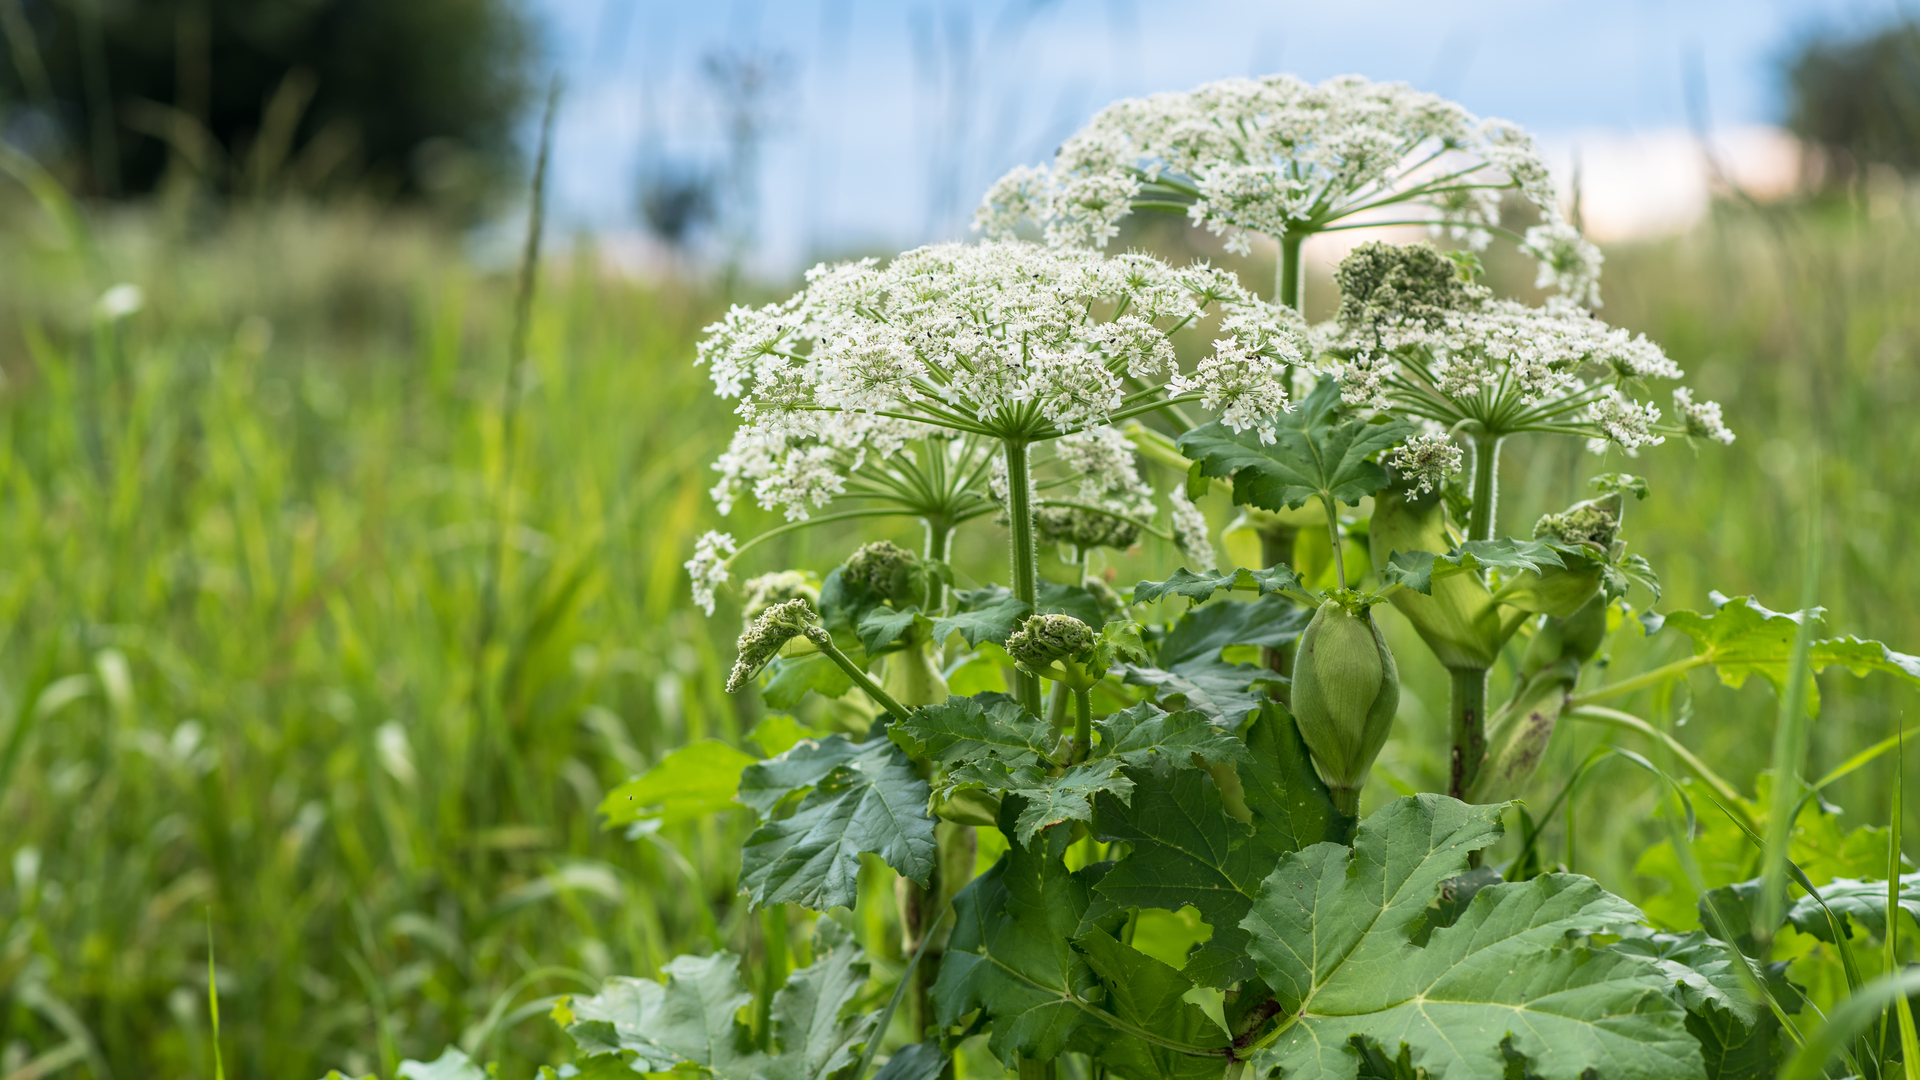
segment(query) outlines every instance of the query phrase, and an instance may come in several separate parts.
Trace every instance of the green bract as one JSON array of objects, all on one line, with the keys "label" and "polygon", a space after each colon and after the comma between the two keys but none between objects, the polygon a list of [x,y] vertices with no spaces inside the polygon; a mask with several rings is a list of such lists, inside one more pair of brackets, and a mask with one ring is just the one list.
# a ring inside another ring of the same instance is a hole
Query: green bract
[{"label": "green bract", "polygon": [[1359,791],[1370,767],[1390,732],[1400,699],[1399,677],[1392,654],[1366,608],[1355,610],[1331,598],[1322,603],[1300,639],[1293,668],[1292,705],[1294,716],[1320,773],[1340,807],[1349,814],[1358,809]]}]

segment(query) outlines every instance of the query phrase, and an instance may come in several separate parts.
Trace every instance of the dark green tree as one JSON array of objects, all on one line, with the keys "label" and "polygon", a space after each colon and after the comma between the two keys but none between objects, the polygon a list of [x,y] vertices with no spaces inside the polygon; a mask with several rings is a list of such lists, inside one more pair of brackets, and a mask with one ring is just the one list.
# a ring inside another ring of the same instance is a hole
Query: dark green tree
[{"label": "dark green tree", "polygon": [[1835,178],[1844,180],[1869,164],[1886,164],[1908,173],[1920,171],[1920,22],[1905,19],[1863,36],[1817,35],[1799,45],[1787,66],[1786,77],[1789,99],[1788,125],[1799,137],[1826,150],[1836,170]]},{"label": "dark green tree", "polygon": [[529,97],[530,23],[517,0],[0,0],[0,29],[8,45],[0,59],[0,101],[9,137],[53,163],[82,191],[105,196],[146,192],[180,168],[218,191],[238,192],[351,180],[403,195],[470,195],[512,160],[514,128]]}]

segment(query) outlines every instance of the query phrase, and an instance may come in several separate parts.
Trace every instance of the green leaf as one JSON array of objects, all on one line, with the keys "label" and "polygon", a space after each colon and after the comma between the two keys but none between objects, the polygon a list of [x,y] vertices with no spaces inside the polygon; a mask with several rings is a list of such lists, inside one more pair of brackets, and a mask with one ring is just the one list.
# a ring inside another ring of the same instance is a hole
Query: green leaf
[{"label": "green leaf", "polygon": [[1285,682],[1277,672],[1249,663],[1228,663],[1216,658],[1198,657],[1165,668],[1137,665],[1123,665],[1125,683],[1151,687],[1154,701],[1169,708],[1191,708],[1207,714],[1212,721],[1234,729],[1268,697],[1255,687],[1261,683]]},{"label": "green leaf", "polygon": [[1141,581],[1134,587],[1132,602],[1138,604],[1151,603],[1168,596],[1183,596],[1198,604],[1207,601],[1218,590],[1253,592],[1260,597],[1285,591],[1306,592],[1305,588],[1291,569],[1282,563],[1265,569],[1251,570],[1242,567],[1225,573],[1197,574],[1182,567],[1166,580],[1161,582]]},{"label": "green leaf", "polygon": [[[803,743],[778,758],[754,764],[742,772],[739,798],[760,813],[764,822],[748,839],[742,854],[741,885],[756,906],[789,901],[821,912],[835,906],[851,906],[856,896],[860,853],[877,854],[903,876],[924,884],[934,865],[934,820],[927,808],[931,790],[904,753],[885,738],[856,745],[837,735],[817,743]],[[773,817],[776,807],[805,790],[791,817]]]},{"label": "green leaf", "polygon": [[988,586],[981,589],[954,592],[956,610],[954,614],[937,619],[933,623],[932,640],[943,644],[952,633],[959,633],[970,647],[977,647],[984,641],[1003,646],[1007,638],[1032,611],[1029,605],[1001,586]]},{"label": "green leaf", "polygon": [[1138,768],[1149,767],[1156,757],[1163,758],[1175,768],[1190,767],[1192,757],[1196,755],[1211,765],[1252,761],[1245,744],[1210,722],[1206,716],[1196,711],[1164,712],[1149,704],[1142,703],[1096,721],[1095,726],[1102,737],[1098,752],[1103,760],[1117,760]]},{"label": "green leaf", "polygon": [[1763,1012],[1755,1025],[1744,1024],[1737,1016],[1723,1010],[1711,1009],[1703,1012],[1688,1012],[1685,1028],[1699,1043],[1705,1067],[1704,1080],[1773,1080],[1780,1065],[1777,1048],[1778,1022],[1770,1012]]},{"label": "green leaf", "polygon": [[880,1070],[874,1076],[873,1080],[938,1080],[951,1058],[936,1041],[911,1044],[895,1051]]},{"label": "green leaf", "polygon": [[[1049,830],[1027,845],[1014,840],[1002,858],[954,897],[956,920],[931,994],[937,1024],[950,1027],[978,1008],[993,1022],[989,1048],[1011,1069],[1020,1056],[1050,1059],[1063,1052],[1076,1029],[1101,1022],[1091,1001],[1099,985],[1092,970],[1070,942],[1086,930],[1080,923],[1089,903],[1087,872],[1069,873],[1061,859],[1071,838],[1066,830]],[[1003,808],[1003,824],[1018,812],[1010,805]]]},{"label": "green leaf", "polygon": [[1068,769],[1058,776],[1051,776],[1030,764],[1011,768],[999,761],[988,759],[962,765],[949,772],[942,796],[961,789],[979,788],[998,793],[1004,801],[1011,798],[1022,806],[1015,822],[1015,833],[1022,844],[1030,843],[1039,831],[1067,821],[1091,821],[1093,814],[1092,799],[1096,793],[1105,792],[1125,803],[1131,797],[1133,782],[1119,771],[1118,762],[1104,759]]},{"label": "green leaf", "polygon": [[1399,799],[1360,823],[1353,848],[1324,843],[1285,858],[1265,882],[1242,927],[1251,934],[1251,957],[1291,1021],[1253,1062],[1258,1074],[1279,1067],[1289,1076],[1355,1077],[1358,1063],[1348,1046],[1355,1036],[1375,1041],[1393,1056],[1404,1046],[1411,1066],[1450,1080],[1503,1080],[1513,1065],[1549,1080],[1572,1080],[1588,1069],[1654,1080],[1696,1078],[1703,1067],[1698,1045],[1684,1029],[1684,1011],[1666,995],[1666,977],[1647,959],[1573,943],[1576,938],[1640,920],[1639,911],[1584,877],[1557,874],[1483,887],[1453,925],[1434,930],[1424,946],[1413,944],[1442,885],[1466,869],[1470,852],[1490,846],[1499,836],[1500,806],[1471,807],[1439,795]]},{"label": "green leaf", "polygon": [[1100,880],[1095,893],[1119,908],[1158,908],[1173,912],[1191,904],[1214,930],[1211,939],[1193,952],[1183,972],[1199,985],[1225,988],[1255,973],[1246,952],[1247,934],[1239,926],[1261,881],[1276,864],[1281,853],[1267,837],[1228,813],[1220,790],[1208,772],[1199,770],[1128,769],[1134,788],[1130,804],[1105,795],[1095,800],[1094,830],[1105,841],[1127,841],[1131,850]]},{"label": "green leaf", "polygon": [[887,605],[878,605],[867,610],[858,623],[857,634],[868,654],[874,655],[903,638],[920,616],[918,608],[910,606],[905,611],[897,611]]},{"label": "green leaf", "polygon": [[633,1051],[648,1071],[663,1072],[680,1065],[694,1065],[730,1080],[747,1080],[767,1059],[754,1047],[751,1032],[736,1015],[754,999],[738,979],[738,956],[722,951],[708,957],[678,956],[664,966],[665,983],[627,977],[609,978],[601,994],[573,1000],[569,1006],[575,1020],[566,1030],[588,1055]]},{"label": "green leaf", "polygon": [[764,755],[770,757],[784,753],[803,740],[817,740],[825,737],[828,733],[804,726],[790,715],[774,713],[765,716],[748,732],[747,740],[760,748]]},{"label": "green leaf", "polygon": [[1266,596],[1249,603],[1214,604],[1194,609],[1181,616],[1160,644],[1157,655],[1157,665],[1166,668],[1197,658],[1219,659],[1221,650],[1232,645],[1280,647],[1296,641],[1312,617],[1312,611],[1298,607],[1281,597]]},{"label": "green leaf", "polygon": [[1631,474],[1619,473],[1607,473],[1591,478],[1590,483],[1599,494],[1630,493],[1634,495],[1637,501],[1643,501],[1650,495],[1646,479]]},{"label": "green leaf", "polygon": [[410,1059],[402,1061],[395,1075],[402,1080],[486,1080],[488,1073],[471,1061],[467,1055],[455,1047],[449,1046],[443,1052],[441,1056],[429,1064]]},{"label": "green leaf", "polygon": [[[1884,938],[1888,885],[1886,881],[1861,880],[1842,878],[1818,887],[1819,896],[1832,911],[1843,918],[1843,928],[1850,936],[1855,926],[1873,938]],[[1786,919],[1798,930],[1831,943],[1834,934],[1825,912],[1812,897],[1802,897],[1789,908]],[[1920,922],[1920,873],[1901,875],[1896,905]]]},{"label": "green leaf", "polygon": [[[1225,1048],[1230,1040],[1205,1012],[1184,998],[1195,984],[1174,968],[1125,945],[1097,927],[1082,935],[1074,942],[1107,989],[1104,1007],[1130,1026],[1188,1045],[1209,1049]],[[1198,1080],[1222,1074],[1222,1058],[1196,1056],[1159,1046],[1110,1027],[1081,1029],[1075,1045],[1123,1076],[1140,1080]]]},{"label": "green leaf", "polygon": [[1103,627],[1105,616],[1098,601],[1090,591],[1082,586],[1043,581],[1038,586],[1036,614],[1066,614],[1078,619],[1096,631]]},{"label": "green leaf", "polygon": [[768,680],[762,690],[762,699],[771,708],[784,710],[798,707],[807,692],[811,690],[829,698],[837,698],[847,693],[852,687],[851,677],[824,654],[818,652],[794,658],[776,658],[767,669]]},{"label": "green leaf", "polygon": [[1567,567],[1565,556],[1582,555],[1565,545],[1545,541],[1502,539],[1466,542],[1441,555],[1425,552],[1393,552],[1382,572],[1382,581],[1388,584],[1398,583],[1423,594],[1431,594],[1432,581],[1477,570],[1498,570],[1514,572],[1539,572]]},{"label": "green leaf", "polygon": [[990,693],[971,698],[951,698],[947,703],[915,709],[906,720],[889,726],[889,737],[911,753],[945,765],[991,757],[1012,766],[1035,763],[1047,758],[1055,736],[1047,724],[1031,715],[1012,698],[1004,694]]},{"label": "green leaf", "polygon": [[1345,843],[1352,834],[1354,820],[1338,811],[1311,761],[1310,755],[1294,721],[1281,703],[1268,701],[1246,731],[1244,739],[1250,758],[1237,766],[1244,801],[1263,846],[1273,852],[1275,857],[1326,841]]},{"label": "green leaf", "polygon": [[829,918],[816,921],[812,965],[793,972],[773,998],[770,1014],[777,1055],[755,1075],[755,1080],[828,1080],[849,1075],[859,1064],[860,1050],[873,1032],[875,1016],[849,1016],[853,1003],[869,979],[869,966],[850,932]]},{"label": "green leaf", "polygon": [[756,762],[752,756],[716,740],[702,740],[677,749],[645,773],[613,789],[600,804],[599,811],[606,816],[609,827],[626,825],[646,818],[671,822],[694,820],[739,807],[733,796],[740,784],[742,771]]},{"label": "green leaf", "polygon": [[[1767,679],[1779,693],[1784,693],[1794,638],[1801,620],[1822,618],[1823,609],[1792,613],[1774,612],[1760,605],[1754,597],[1727,597],[1715,591],[1709,595],[1717,610],[1704,614],[1686,610],[1642,619],[1650,634],[1669,626],[1693,639],[1695,655],[1704,657],[1715,667],[1723,683],[1736,689],[1755,673]],[[1820,695],[1811,675],[1837,665],[1860,677],[1876,671],[1892,674],[1909,682],[1920,683],[1920,657],[1897,653],[1876,641],[1864,641],[1850,636],[1812,641],[1810,648],[1807,705],[1810,715],[1818,716]]]},{"label": "green leaf", "polygon": [[679,956],[665,966],[666,982],[621,977],[609,980],[601,994],[571,1001],[574,1022],[566,1029],[589,1060],[630,1051],[638,1056],[633,1071],[663,1072],[690,1065],[720,1080],[839,1080],[858,1066],[859,1052],[874,1028],[874,1016],[850,1015],[850,1008],[869,979],[869,966],[847,930],[827,918],[816,923],[813,964],[791,973],[771,1002],[772,1054],[757,1049],[738,1013],[754,999],[739,979],[739,959],[726,951],[707,958]]},{"label": "green leaf", "polygon": [[1254,429],[1235,433],[1217,420],[1184,433],[1175,441],[1183,453],[1201,463],[1203,476],[1233,478],[1233,501],[1274,511],[1302,506],[1310,497],[1355,504],[1387,484],[1386,470],[1368,458],[1402,443],[1415,431],[1411,424],[1397,418],[1381,423],[1339,418],[1340,392],[1336,380],[1324,377],[1307,398],[1276,417],[1275,443],[1264,444]]},{"label": "green leaf", "polygon": [[1748,991],[1724,945],[1710,937],[1705,931],[1697,930],[1684,935],[1661,933],[1623,939],[1612,946],[1613,950],[1649,959],[1668,977],[1682,1005],[1693,1013],[1705,1013],[1710,1008],[1731,1012],[1743,1025],[1750,1026],[1757,1022],[1764,1007]]}]

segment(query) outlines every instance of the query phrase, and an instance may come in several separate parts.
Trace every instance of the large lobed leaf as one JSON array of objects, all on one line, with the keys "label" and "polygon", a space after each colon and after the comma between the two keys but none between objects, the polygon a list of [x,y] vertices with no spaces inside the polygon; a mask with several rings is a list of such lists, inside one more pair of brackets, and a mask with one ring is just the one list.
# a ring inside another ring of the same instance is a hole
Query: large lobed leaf
[{"label": "large lobed leaf", "polygon": [[[838,735],[819,741],[805,740],[778,757],[751,765],[741,773],[738,799],[759,813],[763,822],[748,839],[742,855],[741,885],[755,905],[790,902],[821,911],[855,902],[861,853],[877,854],[903,876],[924,884],[935,863],[934,820],[927,809],[930,790],[904,752],[883,737],[857,745]],[[797,795],[798,802],[789,816],[778,814]]]},{"label": "large lobed leaf", "polygon": [[[1795,637],[1803,620],[1812,619],[1817,627],[1822,609],[1790,613],[1772,612],[1752,597],[1729,597],[1714,591],[1710,594],[1715,610],[1704,614],[1690,611],[1644,616],[1642,621],[1651,635],[1668,626],[1692,638],[1695,654],[1713,663],[1723,683],[1736,689],[1755,673],[1767,679],[1779,693],[1785,689]],[[1808,658],[1810,675],[1832,667],[1842,667],[1858,677],[1879,671],[1920,684],[1920,657],[1895,652],[1881,643],[1849,636],[1811,641]],[[1819,698],[1817,685],[1810,677],[1806,686],[1809,713],[1818,716]]]},{"label": "large lobed leaf", "polygon": [[1132,592],[1132,602],[1139,604],[1151,603],[1169,596],[1182,596],[1198,604],[1207,601],[1218,590],[1253,592],[1259,597],[1291,591],[1305,594],[1306,590],[1292,570],[1282,563],[1268,568],[1255,570],[1239,568],[1221,573],[1197,574],[1182,566],[1167,581],[1140,581]]},{"label": "large lobed leaf", "polygon": [[[1355,1037],[1445,1080],[1503,1080],[1515,1065],[1546,1080],[1573,1080],[1591,1069],[1604,1076],[1681,1080],[1702,1075],[1700,1046],[1684,1029],[1685,1012],[1668,996],[1666,976],[1647,958],[1580,945],[1578,937],[1639,920],[1639,911],[1582,876],[1554,875],[1482,887],[1452,925],[1429,928],[1430,907],[1444,883],[1467,869],[1469,853],[1489,846],[1500,834],[1498,806],[1473,807],[1442,796],[1424,795],[1397,800],[1361,823],[1353,846],[1319,844],[1286,858],[1266,880],[1244,922],[1255,965],[1291,1020],[1253,1063],[1260,1073],[1278,1067],[1288,1076],[1355,1078],[1363,1057],[1353,1049]],[[1414,939],[1431,928],[1423,947]]]},{"label": "large lobed leaf", "polygon": [[1235,432],[1216,421],[1188,431],[1176,440],[1182,452],[1199,463],[1203,477],[1233,477],[1233,501],[1274,511],[1299,507],[1313,497],[1354,504],[1385,486],[1387,478],[1384,468],[1369,458],[1404,442],[1415,430],[1410,423],[1396,418],[1380,422],[1340,417],[1340,391],[1336,381],[1325,377],[1298,406],[1275,417],[1274,443],[1262,443],[1256,430]]},{"label": "large lobed leaf", "polygon": [[679,956],[665,965],[665,983],[625,977],[610,979],[600,994],[572,1000],[567,1006],[574,1019],[567,1030],[589,1061],[608,1055],[634,1054],[633,1071],[663,1072],[691,1067],[721,1080],[837,1080],[852,1070],[875,1022],[873,1017],[851,1014],[851,1005],[869,978],[869,965],[847,931],[825,918],[816,927],[813,964],[792,973],[771,1002],[773,1052],[760,1051],[738,1014],[754,998],[739,980],[739,958],[725,951],[709,957]]}]

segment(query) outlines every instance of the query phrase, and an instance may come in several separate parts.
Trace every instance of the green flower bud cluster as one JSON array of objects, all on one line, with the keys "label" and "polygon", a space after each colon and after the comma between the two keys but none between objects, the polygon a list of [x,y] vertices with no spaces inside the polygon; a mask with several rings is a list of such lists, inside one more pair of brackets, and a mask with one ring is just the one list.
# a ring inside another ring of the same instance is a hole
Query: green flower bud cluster
[{"label": "green flower bud cluster", "polygon": [[1059,681],[1076,690],[1089,688],[1105,671],[1095,672],[1089,668],[1095,661],[1095,634],[1087,624],[1076,618],[1062,614],[1043,614],[1029,617],[1007,638],[1006,651],[1023,668],[1031,673]]},{"label": "green flower bud cluster", "polygon": [[1140,530],[1136,525],[1113,516],[1075,507],[1046,506],[1038,508],[1034,515],[1036,530],[1042,541],[1050,543],[1067,543],[1083,550],[1096,547],[1127,548],[1137,542]]},{"label": "green flower bud cluster", "polygon": [[1617,493],[1577,504],[1560,513],[1549,513],[1540,518],[1533,528],[1533,539],[1552,539],[1568,544],[1589,543],[1605,550],[1611,549],[1620,532],[1622,503],[1621,495]]},{"label": "green flower bud cluster", "polygon": [[927,590],[927,570],[919,557],[912,552],[888,541],[879,541],[861,546],[846,562],[842,577],[847,584],[897,608],[925,602]]},{"label": "green flower bud cluster", "polygon": [[1387,739],[1399,704],[1400,684],[1395,660],[1366,608],[1354,610],[1333,598],[1322,603],[1299,641],[1292,677],[1292,707],[1299,730],[1336,805],[1347,814],[1357,813],[1359,794],[1371,765]]},{"label": "green flower bud cluster", "polygon": [[791,641],[799,637],[811,637],[818,629],[815,623],[816,617],[809,601],[804,598],[796,598],[773,605],[764,611],[746,627],[737,642],[738,657],[725,686],[728,693],[738,693]]},{"label": "green flower bud cluster", "polygon": [[1373,327],[1388,322],[1434,323],[1450,312],[1477,307],[1491,296],[1490,290],[1464,279],[1460,265],[1428,244],[1397,245],[1381,242],[1362,244],[1342,260],[1335,274],[1342,298],[1337,320],[1345,328]]}]

